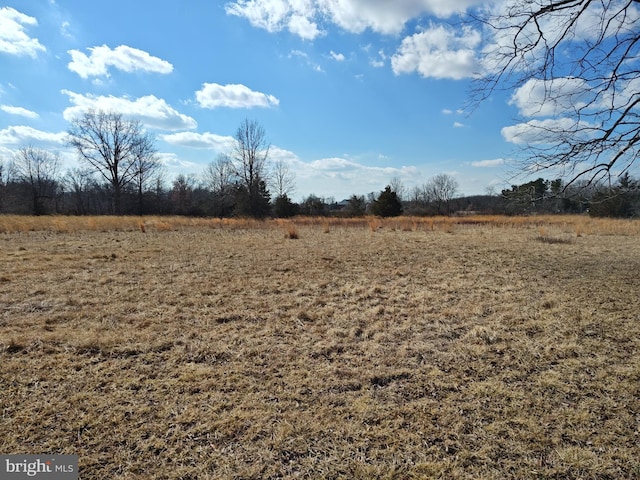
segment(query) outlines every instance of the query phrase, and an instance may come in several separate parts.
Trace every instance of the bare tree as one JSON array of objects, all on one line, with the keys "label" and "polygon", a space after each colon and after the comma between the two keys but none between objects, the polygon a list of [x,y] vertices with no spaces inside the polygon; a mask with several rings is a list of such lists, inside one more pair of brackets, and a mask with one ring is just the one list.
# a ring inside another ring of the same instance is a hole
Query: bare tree
[{"label": "bare tree", "polygon": [[289,197],[295,189],[295,176],[286,162],[279,158],[274,164],[272,178],[273,185],[276,196],[279,198]]},{"label": "bare tree", "polygon": [[234,170],[232,162],[230,158],[227,154],[222,153],[217,156],[215,160],[208,164],[205,168],[203,174],[203,181],[206,188],[214,193],[221,192],[229,188],[229,187],[233,182]]},{"label": "bare tree", "polygon": [[4,208],[5,193],[7,181],[7,168],[4,161],[0,157],[0,213],[2,213]]},{"label": "bare tree", "polygon": [[221,153],[210,163],[205,168],[203,174],[203,181],[205,188],[211,192],[213,196],[213,213],[217,216],[222,217],[230,213],[233,204],[234,180],[234,167],[231,159],[227,154]]},{"label": "bare tree", "polygon": [[197,183],[196,177],[193,175],[189,175],[179,174],[173,182],[173,187],[170,194],[170,198],[174,208],[174,213],[181,215],[189,214],[193,206],[193,193]]},{"label": "bare tree", "polygon": [[75,168],[68,171],[64,177],[63,182],[65,189],[72,197],[72,212],[77,215],[84,215],[92,212],[91,205],[91,191],[95,189],[95,180],[92,169],[85,168],[85,169]]},{"label": "bare tree", "polygon": [[163,165],[156,156],[156,150],[152,138],[144,134],[141,138],[134,151],[135,156],[133,161],[134,173],[134,179],[138,204],[138,213],[141,214],[145,213],[144,196],[145,191],[153,188],[156,177],[162,174]]},{"label": "bare tree", "polygon": [[406,189],[400,177],[396,176],[391,179],[389,183],[391,190],[395,192],[400,200],[401,201],[405,200],[406,194]]},{"label": "bare tree", "polygon": [[458,187],[457,181],[449,175],[445,174],[438,174],[427,182],[424,188],[426,198],[435,203],[438,215],[449,214],[451,213],[451,202],[455,197]]},{"label": "bare tree", "polygon": [[631,168],[640,153],[640,89],[638,85],[640,74],[637,61],[640,50],[640,12],[638,0],[507,0],[491,8],[481,20],[492,36],[492,45],[483,52],[487,74],[477,81],[475,92],[477,101],[485,99],[497,88],[515,89],[511,99],[525,118],[521,124],[503,129],[503,133],[509,140],[526,148],[521,167],[526,172],[552,169],[554,177],[559,175],[566,179],[565,188],[575,183],[586,185],[623,174]]},{"label": "bare tree", "polygon": [[45,213],[46,209],[44,203],[45,200],[54,201],[58,193],[58,174],[60,162],[58,156],[47,151],[29,146],[20,149],[15,155],[13,164],[14,174],[17,180],[24,183],[29,189],[32,206],[32,214],[39,215]]},{"label": "bare tree", "polygon": [[235,142],[232,153],[234,171],[246,196],[239,204],[243,205],[243,213],[255,216],[264,216],[268,208],[269,199],[266,184],[268,174],[267,169],[267,161],[269,154],[270,145],[267,141],[264,128],[256,121],[245,119],[237,129],[235,137]]},{"label": "bare tree", "polygon": [[149,171],[149,166],[155,162],[155,151],[153,139],[144,131],[140,122],[132,120],[125,120],[120,113],[97,111],[90,110],[80,117],[72,120],[71,127],[68,132],[68,143],[77,150],[80,160],[87,164],[97,172],[107,183],[112,188],[114,213],[121,213],[121,198],[125,187],[132,183],[135,178],[140,175],[142,162],[146,165],[145,170]]}]

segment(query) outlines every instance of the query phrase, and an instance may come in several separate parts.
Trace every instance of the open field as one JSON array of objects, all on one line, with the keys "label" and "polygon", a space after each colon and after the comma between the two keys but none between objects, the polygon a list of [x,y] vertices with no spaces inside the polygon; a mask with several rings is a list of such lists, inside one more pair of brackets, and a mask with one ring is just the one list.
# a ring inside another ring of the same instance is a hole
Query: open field
[{"label": "open field", "polygon": [[263,222],[153,218],[0,217],[0,453],[52,453],[79,454],[81,479],[416,478],[514,478],[599,479],[640,478],[640,221],[591,220],[585,217],[469,217],[454,219],[366,219],[348,221],[308,219]]}]

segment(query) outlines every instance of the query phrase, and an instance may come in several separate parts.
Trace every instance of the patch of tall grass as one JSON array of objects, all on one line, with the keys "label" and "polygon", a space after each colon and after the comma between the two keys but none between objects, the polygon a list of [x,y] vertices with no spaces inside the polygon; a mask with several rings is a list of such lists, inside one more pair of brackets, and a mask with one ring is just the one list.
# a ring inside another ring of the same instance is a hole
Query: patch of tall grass
[{"label": "patch of tall grass", "polygon": [[13,233],[37,231],[48,231],[60,233],[68,233],[86,231],[123,231],[158,232],[173,231],[188,228],[205,228],[239,230],[267,229],[277,227],[282,229],[283,223],[297,227],[316,227],[327,233],[336,228],[366,228],[373,232],[384,229],[412,232],[422,231],[427,232],[436,230],[452,233],[456,227],[490,226],[503,228],[528,229],[552,228],[577,237],[593,234],[608,235],[640,235],[640,220],[597,218],[580,215],[550,215],[516,216],[486,215],[451,217],[421,217],[405,216],[389,218],[370,216],[352,218],[332,217],[316,217],[300,216],[285,220],[279,219],[262,220],[247,218],[198,218],[174,216],[40,216],[0,215],[0,233]]}]

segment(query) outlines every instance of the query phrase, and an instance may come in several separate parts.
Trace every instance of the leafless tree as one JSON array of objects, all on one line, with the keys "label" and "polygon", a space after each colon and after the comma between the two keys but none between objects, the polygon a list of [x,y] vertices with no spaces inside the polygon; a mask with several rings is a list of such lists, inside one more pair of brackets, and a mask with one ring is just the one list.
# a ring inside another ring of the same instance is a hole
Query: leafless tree
[{"label": "leafless tree", "polygon": [[197,178],[193,175],[189,175],[179,174],[174,181],[172,190],[170,194],[170,197],[175,209],[175,213],[182,215],[188,214],[193,205],[193,192],[197,184]]},{"label": "leafless tree", "polygon": [[162,174],[163,165],[156,156],[156,150],[152,138],[144,134],[141,138],[134,151],[135,156],[133,161],[134,175],[133,180],[135,183],[138,202],[138,213],[141,214],[145,213],[144,196],[145,191],[151,189],[156,182],[156,178]]},{"label": "leafless tree", "polygon": [[403,182],[402,182],[401,178],[396,176],[391,179],[389,183],[391,190],[395,192],[398,198],[403,202],[406,198],[406,189]]},{"label": "leafless tree", "polygon": [[140,122],[132,120],[125,120],[121,113],[97,111],[90,110],[80,117],[72,120],[71,127],[68,132],[68,143],[77,150],[80,160],[95,170],[107,183],[112,188],[114,212],[117,214],[121,213],[121,199],[124,188],[131,184],[141,173],[141,164],[145,165],[144,170],[148,173],[151,164],[156,163],[153,137],[144,131]]},{"label": "leafless tree", "polygon": [[91,211],[90,191],[95,187],[96,182],[92,169],[86,168],[75,168],[67,171],[63,179],[64,188],[72,197],[72,210],[75,215],[85,215]]},{"label": "leafless tree", "polygon": [[244,186],[248,189],[258,181],[266,179],[266,167],[270,146],[266,139],[266,134],[264,128],[256,121],[245,119],[238,128],[235,135],[235,142],[232,153],[236,175]]},{"label": "leafless tree", "polygon": [[483,53],[486,74],[476,81],[475,100],[484,100],[498,88],[515,89],[510,101],[518,106],[525,119],[518,125],[503,130],[513,142],[526,148],[521,167],[528,172],[552,169],[554,176],[564,176],[566,187],[576,183],[586,185],[623,174],[631,168],[640,153],[640,71],[637,60],[640,53],[640,3],[636,0],[506,0],[495,5],[480,18],[492,38],[491,45]]},{"label": "leafless tree", "polygon": [[272,179],[274,190],[277,197],[282,197],[286,196],[289,197],[295,189],[295,176],[288,165],[284,160],[278,159],[274,164],[273,168]]},{"label": "leafless tree", "polygon": [[7,181],[7,168],[5,162],[0,157],[0,213],[3,212],[4,205],[5,193]]},{"label": "leafless tree", "polygon": [[458,183],[454,178],[446,174],[438,174],[427,182],[424,188],[426,197],[436,205],[438,215],[448,214],[447,215],[451,213],[451,201],[454,199],[458,189]]},{"label": "leafless tree", "polygon": [[21,148],[15,155],[13,163],[13,172],[16,179],[28,186],[32,203],[32,210],[33,214],[38,215],[45,213],[44,200],[54,201],[58,193],[58,175],[60,163],[59,157],[47,151],[30,146]]},{"label": "leafless tree", "polygon": [[227,154],[222,153],[217,156],[215,160],[208,164],[205,168],[203,174],[203,181],[206,188],[214,193],[221,193],[228,189],[233,184],[234,170],[232,161]]},{"label": "leafless tree", "polygon": [[270,146],[266,139],[266,134],[264,129],[257,121],[245,119],[237,129],[235,137],[235,142],[232,153],[234,172],[246,194],[246,202],[245,213],[255,216],[263,216],[268,208],[268,198],[266,198],[266,183],[268,179],[267,162],[269,154]]},{"label": "leafless tree", "polygon": [[215,215],[222,217],[228,214],[233,206],[234,178],[234,167],[231,159],[227,154],[221,153],[210,163],[205,168],[203,174],[203,183],[206,189],[212,193],[213,197],[213,211]]}]

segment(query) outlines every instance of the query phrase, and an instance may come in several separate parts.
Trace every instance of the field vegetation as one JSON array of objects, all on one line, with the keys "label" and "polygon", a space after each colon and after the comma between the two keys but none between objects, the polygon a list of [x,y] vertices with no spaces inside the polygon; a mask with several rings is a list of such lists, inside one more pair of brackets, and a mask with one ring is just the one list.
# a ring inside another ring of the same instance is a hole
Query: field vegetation
[{"label": "field vegetation", "polygon": [[170,217],[0,217],[0,453],[51,453],[78,454],[81,479],[436,478],[503,478],[594,479],[640,478],[640,221],[601,219],[577,216],[390,218],[299,218],[267,221]]}]

